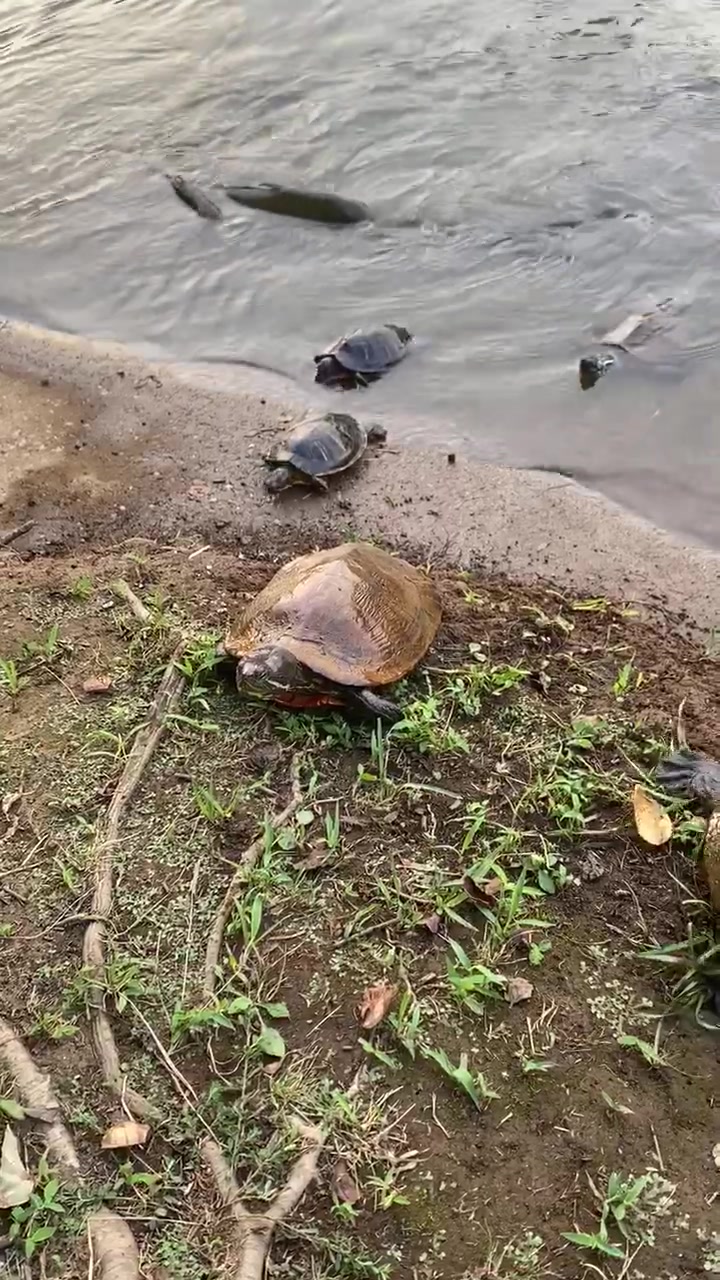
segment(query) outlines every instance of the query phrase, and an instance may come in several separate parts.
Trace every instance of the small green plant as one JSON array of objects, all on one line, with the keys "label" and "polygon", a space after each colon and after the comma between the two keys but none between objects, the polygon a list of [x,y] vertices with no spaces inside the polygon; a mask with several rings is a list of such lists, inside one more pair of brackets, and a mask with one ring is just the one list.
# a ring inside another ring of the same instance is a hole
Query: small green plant
[{"label": "small green plant", "polygon": [[60,1014],[50,1010],[39,1013],[31,1030],[30,1034],[39,1037],[44,1037],[56,1041],[68,1040],[78,1034],[78,1027],[73,1023],[68,1021]]},{"label": "small green plant", "polygon": [[491,1250],[480,1273],[481,1280],[539,1280],[546,1274],[543,1256],[545,1245],[542,1237],[528,1230],[520,1237],[503,1246],[497,1246]]},{"label": "small green plant", "polygon": [[15,661],[11,659],[0,659],[0,689],[10,697],[15,698],[23,688],[29,684],[29,677],[19,674]]},{"label": "small green plant", "polygon": [[341,843],[340,820],[339,804],[336,802],[334,813],[328,811],[325,815],[324,826],[325,830],[324,837],[326,846],[330,852],[337,852]]},{"label": "small green plant", "polygon": [[367,1186],[373,1193],[374,1207],[376,1211],[386,1212],[398,1205],[406,1205],[410,1203],[409,1199],[399,1191],[395,1184],[397,1172],[392,1166],[383,1175],[371,1176],[367,1179]]},{"label": "small green plant", "polygon": [[525,669],[508,666],[489,666],[483,657],[482,661],[463,669],[448,673],[447,683],[443,692],[466,717],[476,717],[482,713],[485,699],[489,697],[497,697],[520,684],[529,675]]},{"label": "small green plant", "polygon": [[378,719],[371,733],[370,742],[370,769],[365,768],[362,763],[358,764],[358,779],[360,783],[378,783],[384,792],[388,791],[392,785],[388,775],[388,747],[382,721]]},{"label": "small green plant", "polygon": [[506,986],[506,978],[481,964],[471,960],[461,945],[455,940],[449,937],[448,942],[455,958],[447,963],[447,977],[457,1001],[473,1013],[480,1016],[484,1013],[486,1001],[500,998]]},{"label": "small green plant", "polygon": [[205,786],[201,784],[192,784],[192,798],[198,813],[209,822],[216,823],[222,823],[232,818],[236,808],[238,794],[236,789],[227,800],[222,801],[211,786]]},{"label": "small green plant", "polygon": [[283,1002],[254,1001],[247,996],[241,995],[223,999],[217,999],[212,1006],[188,1008],[179,1007],[174,1010],[171,1020],[171,1047],[175,1048],[188,1035],[223,1030],[236,1031],[239,1026],[244,1027],[248,1035],[247,1046],[250,1053],[282,1058],[285,1053],[285,1042],[279,1031],[266,1023],[265,1019],[281,1020],[290,1017],[287,1007]]},{"label": "small green plant", "polygon": [[403,718],[392,725],[388,735],[394,740],[413,747],[422,753],[433,754],[469,753],[470,745],[466,737],[455,730],[451,723],[452,709],[445,711],[438,697],[433,693],[426,698],[413,701],[406,705]]},{"label": "small green plant", "polygon": [[264,904],[263,895],[257,891],[252,891],[236,902],[232,918],[227,931],[229,936],[241,934],[246,952],[255,948],[262,930],[262,924]]},{"label": "small green plant", "polygon": [[479,1111],[483,1111],[483,1102],[499,1098],[499,1094],[489,1086],[482,1072],[472,1072],[468,1066],[468,1054],[461,1053],[459,1063],[455,1064],[443,1050],[421,1045],[420,1052],[422,1057],[435,1063],[450,1081],[465,1092]]},{"label": "small green plant", "polygon": [[59,1217],[65,1214],[66,1210],[60,1199],[60,1184],[57,1179],[47,1177],[47,1168],[43,1162],[41,1166],[41,1179],[46,1179],[31,1194],[27,1203],[14,1207],[10,1213],[9,1240],[20,1248],[25,1258],[29,1259],[56,1234]]},{"label": "small green plant", "polygon": [[81,575],[72,582],[69,588],[69,593],[72,598],[78,601],[83,602],[89,599],[92,594],[94,589],[92,579],[86,575]]},{"label": "small green plant", "polygon": [[671,988],[671,999],[673,1008],[691,1008],[699,1021],[702,1011],[720,982],[720,942],[715,940],[711,933],[703,931],[697,932],[690,924],[687,939],[658,947],[644,950],[639,953],[641,958],[664,968],[675,975],[675,980]]},{"label": "small green plant", "polygon": [[[654,1243],[653,1219],[666,1215],[673,1203],[676,1188],[654,1170],[639,1177],[625,1177],[616,1171],[609,1174],[606,1192],[602,1193],[588,1175],[588,1181],[593,1194],[601,1209],[598,1226],[595,1232],[565,1232],[562,1236],[571,1243],[613,1258],[621,1259],[626,1256],[627,1245],[639,1239],[646,1244]],[[612,1228],[623,1238],[623,1246],[613,1242],[609,1235]]]},{"label": "small green plant", "polygon": [[22,648],[23,657],[32,658],[38,658],[44,662],[51,663],[58,656],[65,646],[59,637],[59,624],[53,624],[45,636],[38,641],[24,641]]},{"label": "small green plant", "polygon": [[9,938],[13,936],[15,931],[15,927],[12,923],[4,922],[0,924],[0,940]]},{"label": "small green plant", "polygon": [[656,1068],[669,1065],[667,1057],[659,1050],[659,1043],[660,1023],[658,1023],[655,1042],[651,1043],[641,1038],[631,1034],[622,1034],[617,1036],[617,1043],[622,1047],[633,1050],[638,1053],[649,1066]]},{"label": "small green plant", "polygon": [[642,673],[637,671],[635,667],[632,658],[619,669],[613,684],[612,689],[613,693],[618,701],[622,700],[627,694],[639,688],[643,682],[644,678]]}]

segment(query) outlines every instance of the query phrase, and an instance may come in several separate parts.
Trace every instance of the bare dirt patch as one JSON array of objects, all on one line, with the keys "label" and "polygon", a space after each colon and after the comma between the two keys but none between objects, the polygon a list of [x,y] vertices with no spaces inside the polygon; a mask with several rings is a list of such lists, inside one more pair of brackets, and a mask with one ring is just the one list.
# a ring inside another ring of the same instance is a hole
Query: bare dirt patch
[{"label": "bare dirt patch", "polygon": [[[317,1178],[273,1241],[271,1274],[285,1277],[511,1280],[699,1276],[720,1272],[716,1165],[718,1073],[711,965],[692,962],[712,940],[699,857],[701,824],[675,802],[673,843],[651,850],[634,833],[629,795],[667,749],[681,699],[691,744],[718,753],[720,670],[714,658],[619,606],[444,572],[445,623],[432,657],[405,689],[406,719],[391,731],[334,717],[292,715],[243,704],[213,660],[214,638],[274,568],[221,553],[160,550],[140,539],[114,550],[4,566],[0,691],[0,965],[0,1008],[52,1079],[86,1174],[81,1189],[52,1185],[33,1115],[9,1119],[37,1181],[29,1211],[0,1213],[8,1271],[69,1278],[88,1276],[85,1216],[102,1205],[126,1218],[140,1247],[140,1275],[158,1280],[194,1280],[231,1274],[238,1245],[201,1152],[209,1136],[224,1152],[245,1203],[257,1210],[270,1203],[302,1149],[298,1123],[323,1135]],[[124,818],[114,853],[115,900],[108,927],[104,1001],[127,1079],[160,1113],[144,1146],[103,1151],[101,1135],[128,1115],[102,1083],[85,1016],[91,984],[81,953],[91,900],[95,835],[179,635],[186,639],[186,689]],[[210,998],[204,980],[206,942],[219,904],[250,843],[259,837],[258,857],[240,876]],[[366,989],[382,984],[389,1007],[375,1027],[363,1027],[357,1011]],[[687,960],[685,1003],[673,1003],[671,985],[686,972],[645,954],[672,943]],[[151,612],[143,627],[111,589],[124,578]],[[271,821],[290,797],[295,770],[303,799],[283,826]],[[19,1102],[8,1072],[0,1077],[0,1105]]]}]

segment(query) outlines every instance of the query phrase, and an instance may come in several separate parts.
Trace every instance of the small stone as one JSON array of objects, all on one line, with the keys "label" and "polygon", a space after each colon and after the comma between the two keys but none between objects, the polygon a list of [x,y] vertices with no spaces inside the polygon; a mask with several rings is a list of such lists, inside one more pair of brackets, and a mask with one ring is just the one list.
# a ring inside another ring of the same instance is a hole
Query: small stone
[{"label": "small stone", "polygon": [[582,860],[579,867],[581,878],[591,882],[600,879],[605,873],[605,866],[598,854],[590,850]]},{"label": "small stone", "polygon": [[454,465],[456,461],[456,454],[453,452],[447,454],[447,461],[449,465]]}]

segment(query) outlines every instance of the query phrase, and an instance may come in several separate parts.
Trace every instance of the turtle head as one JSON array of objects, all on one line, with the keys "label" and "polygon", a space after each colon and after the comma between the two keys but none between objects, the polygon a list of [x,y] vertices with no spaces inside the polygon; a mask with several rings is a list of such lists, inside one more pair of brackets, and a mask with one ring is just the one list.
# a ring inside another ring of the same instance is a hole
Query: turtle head
[{"label": "turtle head", "polygon": [[386,328],[391,329],[402,343],[407,344],[412,340],[412,334],[405,327],[389,323],[391,324],[386,324]]},{"label": "turtle head", "polygon": [[281,465],[274,468],[267,476],[264,483],[266,491],[271,494],[277,494],[289,487],[300,481],[295,470],[287,465]]},{"label": "turtle head", "polygon": [[238,662],[236,670],[236,681],[239,692],[265,700],[310,705],[315,701],[313,694],[317,695],[319,683],[318,677],[294,657],[289,651],[278,645],[269,644],[260,647]]},{"label": "turtle head", "polygon": [[353,375],[332,355],[325,354],[314,358],[316,366],[315,382],[326,385],[344,385],[353,381]]},{"label": "turtle head", "polygon": [[579,364],[579,375],[580,385],[583,390],[591,389],[597,382],[615,362],[615,357],[610,353],[595,353],[581,357]]}]

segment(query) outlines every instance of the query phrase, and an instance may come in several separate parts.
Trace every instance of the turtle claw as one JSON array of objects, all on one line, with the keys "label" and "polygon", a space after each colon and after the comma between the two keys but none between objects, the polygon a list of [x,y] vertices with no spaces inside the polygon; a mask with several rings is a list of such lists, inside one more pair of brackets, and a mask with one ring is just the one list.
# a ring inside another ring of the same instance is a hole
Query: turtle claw
[{"label": "turtle claw", "polygon": [[711,757],[685,748],[674,753],[658,765],[656,772],[656,777],[659,784],[668,791],[711,806],[720,805],[720,764]]}]

